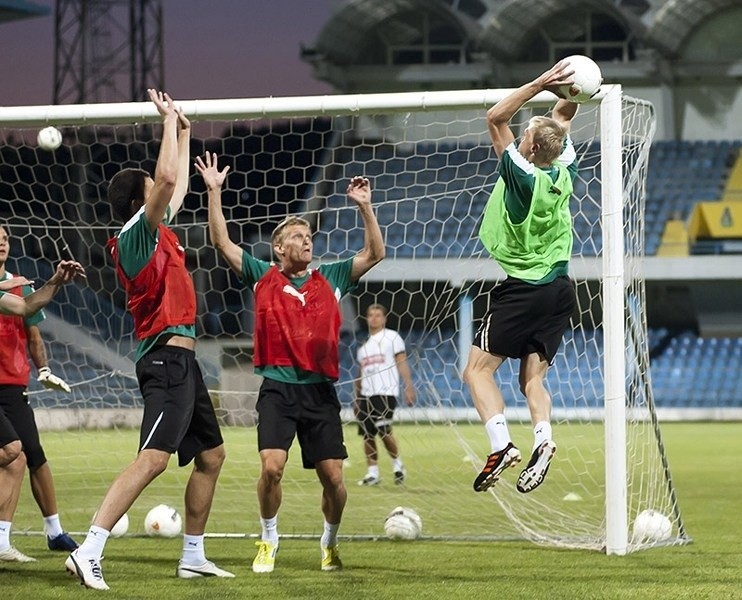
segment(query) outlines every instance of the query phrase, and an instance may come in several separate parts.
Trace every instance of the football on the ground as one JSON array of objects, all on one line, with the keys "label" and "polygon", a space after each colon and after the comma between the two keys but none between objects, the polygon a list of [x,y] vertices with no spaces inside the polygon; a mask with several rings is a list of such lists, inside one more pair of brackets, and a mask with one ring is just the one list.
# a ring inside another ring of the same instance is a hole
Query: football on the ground
[{"label": "football on the ground", "polygon": [[672,524],[669,518],[660,512],[650,509],[641,512],[635,519],[632,532],[632,542],[637,543],[662,541],[670,538],[672,531]]},{"label": "football on the ground", "polygon": [[384,523],[384,531],[388,538],[394,540],[413,540],[418,538],[422,531],[422,519],[414,509],[399,506],[392,510],[387,516]]},{"label": "football on the ground", "polygon": [[180,515],[176,509],[167,505],[162,504],[156,506],[147,513],[144,523],[146,533],[150,536],[156,536],[169,538],[177,536],[182,531],[182,520]]}]

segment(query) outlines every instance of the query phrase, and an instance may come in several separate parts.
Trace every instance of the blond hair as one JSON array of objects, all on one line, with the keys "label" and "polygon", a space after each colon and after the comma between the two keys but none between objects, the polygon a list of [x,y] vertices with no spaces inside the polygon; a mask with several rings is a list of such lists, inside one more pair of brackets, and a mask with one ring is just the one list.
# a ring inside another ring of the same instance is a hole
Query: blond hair
[{"label": "blond hair", "polygon": [[271,247],[274,249],[278,245],[283,243],[286,229],[291,226],[298,225],[304,226],[311,230],[311,226],[308,221],[300,217],[290,216],[281,221],[272,232],[271,241]]},{"label": "blond hair", "polygon": [[566,135],[566,129],[560,124],[552,118],[541,116],[531,117],[528,123],[528,129],[533,129],[533,142],[539,145],[541,149],[535,154],[546,163],[551,164],[561,155],[563,148]]}]

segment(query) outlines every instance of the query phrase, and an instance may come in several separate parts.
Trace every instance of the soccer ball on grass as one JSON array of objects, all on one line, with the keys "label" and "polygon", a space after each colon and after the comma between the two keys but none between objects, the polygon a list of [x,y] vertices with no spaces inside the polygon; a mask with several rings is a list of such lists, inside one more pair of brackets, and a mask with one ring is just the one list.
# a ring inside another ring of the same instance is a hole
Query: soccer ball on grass
[{"label": "soccer ball on grass", "polygon": [[422,521],[419,515],[413,509],[399,506],[392,510],[387,516],[384,523],[384,531],[388,538],[392,540],[413,540],[419,537],[422,531]]},{"label": "soccer ball on grass", "polygon": [[574,83],[570,86],[561,86],[560,90],[567,100],[576,103],[584,103],[597,94],[600,89],[603,80],[600,68],[591,58],[581,55],[574,55],[564,58],[575,72],[573,76]]},{"label": "soccer ball on grass", "polygon": [[672,533],[672,524],[669,518],[660,512],[651,509],[647,509],[638,514],[634,522],[632,533],[632,542],[637,543],[655,542],[662,541],[669,539]]},{"label": "soccer ball on grass", "polygon": [[182,531],[182,519],[177,510],[170,506],[164,504],[160,504],[149,511],[145,518],[144,524],[146,533],[150,536],[157,537],[155,536],[170,538],[177,536]]}]

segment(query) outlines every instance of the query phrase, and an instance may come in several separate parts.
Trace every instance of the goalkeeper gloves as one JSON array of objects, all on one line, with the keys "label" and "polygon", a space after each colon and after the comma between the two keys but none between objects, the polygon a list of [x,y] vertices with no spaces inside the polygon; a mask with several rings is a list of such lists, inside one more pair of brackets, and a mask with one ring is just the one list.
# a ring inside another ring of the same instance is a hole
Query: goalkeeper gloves
[{"label": "goalkeeper gloves", "polygon": [[71,390],[70,386],[63,380],[59,377],[51,373],[50,367],[43,367],[39,369],[39,374],[37,380],[39,382],[46,388],[65,392],[69,393]]}]

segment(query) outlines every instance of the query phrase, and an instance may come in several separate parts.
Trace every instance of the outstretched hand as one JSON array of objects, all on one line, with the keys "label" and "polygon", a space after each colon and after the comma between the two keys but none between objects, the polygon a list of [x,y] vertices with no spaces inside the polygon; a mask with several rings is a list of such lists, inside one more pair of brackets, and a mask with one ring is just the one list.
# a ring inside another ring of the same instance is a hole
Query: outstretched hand
[{"label": "outstretched hand", "polygon": [[81,264],[75,261],[68,261],[64,260],[59,263],[56,271],[49,281],[50,283],[57,284],[64,284],[76,279],[86,280],[86,276],[85,271]]},{"label": "outstretched hand", "polygon": [[196,157],[195,164],[195,168],[201,175],[208,190],[220,189],[231,166],[227,165],[220,171],[218,170],[217,163],[217,153],[210,153],[207,151],[203,159],[200,157]]},{"label": "outstretched hand", "polygon": [[575,71],[568,61],[562,60],[538,77],[536,81],[543,89],[551,92],[561,98],[565,98],[560,89],[563,86],[571,86],[574,82],[574,77]]},{"label": "outstretched hand", "polygon": [[369,180],[367,178],[360,176],[354,176],[351,180],[347,190],[347,194],[358,206],[369,205],[371,200],[371,188]]},{"label": "outstretched hand", "polygon": [[179,109],[176,107],[174,102],[167,93],[166,93],[149,88],[147,92],[150,99],[155,105],[159,113],[163,117],[163,121],[169,117],[174,117],[179,118]]}]

